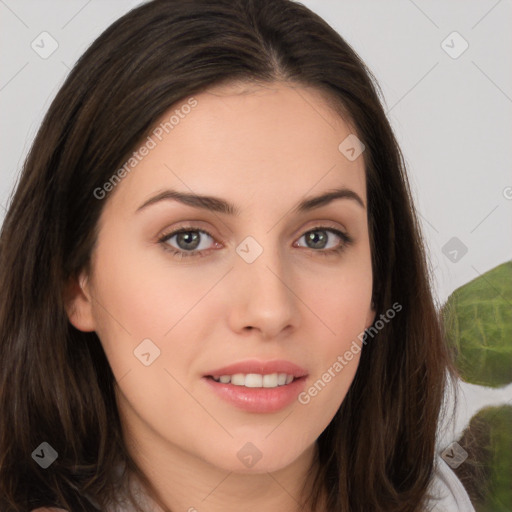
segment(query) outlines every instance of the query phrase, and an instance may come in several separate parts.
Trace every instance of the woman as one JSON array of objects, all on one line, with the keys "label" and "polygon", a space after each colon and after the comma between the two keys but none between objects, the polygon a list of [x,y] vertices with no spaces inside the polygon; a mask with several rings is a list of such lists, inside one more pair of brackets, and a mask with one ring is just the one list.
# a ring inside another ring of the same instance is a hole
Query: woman
[{"label": "woman", "polygon": [[35,139],[2,228],[0,262],[1,431],[0,493],[2,510],[21,511],[53,506],[74,511],[113,510],[186,510],[427,511],[434,474],[436,432],[450,359],[432,297],[425,254],[401,154],[379,100],[374,78],[348,44],[317,15],[291,0],[192,0],[154,0],[128,13],[106,30],[79,60],[54,100]]}]

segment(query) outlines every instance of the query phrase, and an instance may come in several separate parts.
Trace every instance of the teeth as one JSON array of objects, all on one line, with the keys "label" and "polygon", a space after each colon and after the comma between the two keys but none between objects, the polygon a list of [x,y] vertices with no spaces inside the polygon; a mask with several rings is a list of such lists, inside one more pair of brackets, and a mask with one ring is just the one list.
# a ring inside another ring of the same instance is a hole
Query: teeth
[{"label": "teeth", "polygon": [[[247,374],[245,377],[245,386],[248,387],[262,387],[263,385],[263,376],[259,374]],[[239,374],[241,377],[240,382],[244,378],[243,374]]]},{"label": "teeth", "polygon": [[278,375],[279,374],[275,373],[274,374],[264,375],[262,378],[262,383],[263,387],[268,388],[277,387],[277,386],[279,382]]},{"label": "teeth", "polygon": [[263,375],[259,374],[240,374],[228,375],[223,375],[219,377],[212,377],[215,381],[226,384],[230,383],[237,386],[243,386],[251,388],[273,388],[289,384],[294,380],[294,377],[285,373],[276,373]]},{"label": "teeth", "polygon": [[231,376],[231,382],[233,385],[244,386],[245,384],[245,376],[242,374],[235,374]]}]

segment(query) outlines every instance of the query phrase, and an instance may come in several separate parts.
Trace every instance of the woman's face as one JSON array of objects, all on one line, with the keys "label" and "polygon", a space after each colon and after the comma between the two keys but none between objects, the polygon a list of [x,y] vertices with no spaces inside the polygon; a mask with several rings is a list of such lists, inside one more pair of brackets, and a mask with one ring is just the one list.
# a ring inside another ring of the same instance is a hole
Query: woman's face
[{"label": "woman's face", "polygon": [[[69,319],[79,330],[96,330],[116,378],[118,404],[127,438],[135,450],[168,453],[179,451],[231,472],[271,472],[287,466],[311,449],[342,403],[359,364],[358,337],[375,317],[371,308],[372,274],[367,218],[364,163],[351,138],[340,145],[353,131],[330,109],[316,90],[286,84],[272,84],[262,87],[219,86],[171,108],[147,140],[143,142],[129,172],[119,173],[105,202],[97,243],[92,256],[92,275],[80,280],[83,291],[75,296]],[[313,200],[335,190],[345,191],[330,200]]]}]

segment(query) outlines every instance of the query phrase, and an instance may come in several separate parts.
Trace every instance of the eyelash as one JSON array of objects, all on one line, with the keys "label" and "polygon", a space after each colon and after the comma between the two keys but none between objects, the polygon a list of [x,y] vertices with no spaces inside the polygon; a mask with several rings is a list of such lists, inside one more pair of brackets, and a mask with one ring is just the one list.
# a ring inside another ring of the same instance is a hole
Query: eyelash
[{"label": "eyelash", "polygon": [[[183,227],[169,233],[164,234],[157,240],[162,245],[164,250],[169,252],[175,256],[180,256],[180,259],[184,257],[205,257],[212,249],[206,250],[184,251],[172,248],[166,242],[176,235],[189,232],[199,232],[207,235],[214,240],[214,237],[208,231],[191,226],[189,227]],[[318,231],[327,231],[333,233],[341,239],[342,243],[334,249],[326,249],[328,250],[306,248],[307,250],[325,257],[337,255],[343,252],[353,241],[352,237],[342,231],[332,228],[324,226],[316,226],[306,231],[301,237],[311,232]]]}]

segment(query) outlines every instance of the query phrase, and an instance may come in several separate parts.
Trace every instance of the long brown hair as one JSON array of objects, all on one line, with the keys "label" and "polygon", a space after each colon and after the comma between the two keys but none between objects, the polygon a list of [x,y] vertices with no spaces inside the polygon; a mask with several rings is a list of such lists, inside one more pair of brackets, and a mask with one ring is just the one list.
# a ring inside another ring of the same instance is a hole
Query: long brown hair
[{"label": "long brown hair", "polygon": [[[373,294],[377,322],[396,302],[403,308],[393,319],[367,337],[354,381],[335,417],[318,439],[319,472],[311,472],[312,492],[308,495],[310,508],[315,511],[325,490],[328,511],[418,511],[424,508],[427,488],[433,472],[436,431],[450,361],[432,294],[429,268],[407,180],[404,161],[380,101],[381,94],[374,77],[354,51],[331,26],[303,5],[289,0],[154,0],[129,12],[106,29],[77,62],[49,108],[28,155],[2,227],[0,245],[0,503],[2,511],[24,511],[51,504],[77,512],[104,509],[116,491],[115,469],[121,461],[152,493],[152,486],[125,449],[114,393],[115,380],[96,333],[80,332],[71,325],[65,311],[65,285],[87,267],[97,234],[97,221],[106,202],[93,195],[123,164],[169,107],[214,85],[238,81],[270,82],[281,81],[314,87],[324,92],[337,112],[352,123],[359,139],[364,143],[369,228],[374,281]],[[57,451],[58,457],[47,470],[35,463],[31,454],[44,441]]]}]

